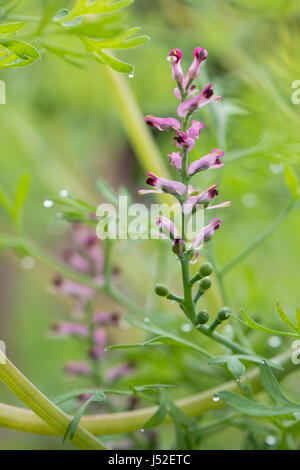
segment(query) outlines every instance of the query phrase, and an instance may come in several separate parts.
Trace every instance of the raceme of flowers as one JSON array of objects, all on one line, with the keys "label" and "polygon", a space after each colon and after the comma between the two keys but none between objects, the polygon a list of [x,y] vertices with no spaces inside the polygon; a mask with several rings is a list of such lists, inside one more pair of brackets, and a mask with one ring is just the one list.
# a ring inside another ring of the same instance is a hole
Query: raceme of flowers
[{"label": "raceme of flowers", "polygon": [[[178,49],[173,49],[167,59],[172,64],[172,77],[176,83],[176,87],[174,91],[175,97],[181,101],[177,108],[177,112],[179,119],[171,117],[163,118],[150,115],[144,118],[146,123],[160,131],[173,130],[175,133],[173,145],[179,150],[168,154],[169,162],[179,172],[180,180],[169,180],[148,172],[146,182],[153,189],[139,190],[139,194],[156,193],[154,194],[169,193],[176,197],[180,203],[182,212],[186,216],[194,214],[198,209],[203,208],[207,210],[223,207],[230,205],[230,201],[215,205],[211,204],[218,195],[217,183],[204,191],[200,191],[189,184],[190,178],[202,171],[220,168],[224,165],[222,161],[224,153],[221,149],[215,148],[206,155],[189,164],[188,154],[194,147],[204,127],[204,123],[192,119],[193,114],[202,107],[214,101],[220,100],[222,96],[214,96],[212,84],[207,85],[200,93],[194,82],[200,72],[201,64],[207,59],[207,51],[198,46],[194,52],[194,59],[185,76],[181,67],[182,51]],[[173,241],[173,249],[180,257],[188,248],[191,252],[204,243],[210,240],[221,224],[220,219],[215,217],[195,236],[191,246],[187,246],[184,234],[179,234],[173,222],[163,216],[158,216],[156,221],[162,235],[170,237]]]}]

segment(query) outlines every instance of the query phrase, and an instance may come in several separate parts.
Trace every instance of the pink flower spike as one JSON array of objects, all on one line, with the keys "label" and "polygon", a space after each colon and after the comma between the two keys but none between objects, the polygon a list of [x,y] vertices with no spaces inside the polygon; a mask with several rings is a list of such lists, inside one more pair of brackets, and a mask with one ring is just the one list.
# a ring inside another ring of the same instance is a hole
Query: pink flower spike
[{"label": "pink flower spike", "polygon": [[213,97],[214,92],[212,88],[212,84],[209,84],[200,94],[180,104],[177,109],[178,117],[185,118],[188,113],[192,113],[201,108],[210,102],[215,101],[221,99],[221,96]]},{"label": "pink flower spike", "polygon": [[170,159],[170,164],[176,168],[176,169],[181,170],[182,164],[182,159],[180,155],[180,152],[174,152],[170,154],[168,154],[168,156]]},{"label": "pink flower spike", "polygon": [[188,133],[190,137],[194,139],[198,139],[199,137],[200,131],[205,127],[204,123],[201,122],[193,119],[192,124],[188,130]]},{"label": "pink flower spike", "polygon": [[150,172],[147,173],[148,177],[146,183],[151,186],[155,187],[162,190],[164,192],[170,193],[172,194],[176,194],[176,193],[181,196],[186,193],[186,186],[182,183],[177,181],[169,180],[159,177],[154,174]]},{"label": "pink flower spike", "polygon": [[179,49],[172,49],[167,59],[171,64],[172,66],[172,78],[177,82],[182,83],[184,79],[184,76],[180,62],[181,62],[182,55],[182,51]]},{"label": "pink flower spike", "polygon": [[220,227],[221,223],[220,219],[216,218],[213,218],[207,226],[203,227],[203,228],[197,235],[194,240],[192,244],[192,248],[195,249],[204,242],[206,242],[210,240],[213,236],[216,230]]},{"label": "pink flower spike", "polygon": [[186,133],[182,131],[176,131],[177,136],[173,137],[176,142],[174,145],[178,147],[184,149],[188,149],[186,150],[191,151],[193,148],[195,144],[195,141]]},{"label": "pink flower spike", "polygon": [[217,168],[224,166],[225,165],[221,162],[221,158],[225,155],[223,151],[217,148],[215,148],[207,155],[193,162],[189,165],[188,172],[189,175],[193,175],[201,171],[206,170]]},{"label": "pink flower spike", "polygon": [[200,70],[201,63],[205,60],[206,60],[208,54],[206,49],[202,49],[201,47],[197,47],[194,52],[194,58],[193,62],[190,67],[187,74],[187,79],[189,80],[197,78],[199,74]]},{"label": "pink flower spike", "polygon": [[124,376],[125,375],[132,373],[135,369],[133,364],[131,363],[125,363],[111,368],[107,371],[106,375],[106,379],[109,381],[113,381]]},{"label": "pink flower spike", "polygon": [[174,223],[166,217],[161,215],[156,217],[156,223],[158,226],[160,230],[160,232],[173,240],[177,238],[180,238],[179,234],[177,231]]},{"label": "pink flower spike", "polygon": [[147,124],[151,127],[153,127],[161,131],[172,129],[179,130],[181,126],[180,122],[175,118],[162,118],[156,117],[152,115],[149,115],[143,118],[146,123]]}]

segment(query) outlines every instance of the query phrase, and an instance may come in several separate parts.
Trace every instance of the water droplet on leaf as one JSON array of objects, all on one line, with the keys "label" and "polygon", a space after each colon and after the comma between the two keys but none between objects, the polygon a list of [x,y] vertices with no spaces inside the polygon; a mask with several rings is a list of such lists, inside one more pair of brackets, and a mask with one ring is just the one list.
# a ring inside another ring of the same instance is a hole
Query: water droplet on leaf
[{"label": "water droplet on leaf", "polygon": [[43,205],[44,207],[49,208],[53,206],[54,204],[55,203],[51,200],[47,200],[49,199],[45,200],[44,199]]}]

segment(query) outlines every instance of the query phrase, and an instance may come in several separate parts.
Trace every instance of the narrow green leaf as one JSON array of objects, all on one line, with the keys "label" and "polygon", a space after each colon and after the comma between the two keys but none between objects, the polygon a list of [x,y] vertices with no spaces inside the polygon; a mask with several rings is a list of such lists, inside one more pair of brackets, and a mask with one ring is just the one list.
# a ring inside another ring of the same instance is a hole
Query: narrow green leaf
[{"label": "narrow green leaf", "polygon": [[227,366],[230,371],[237,377],[239,377],[243,375],[245,373],[246,369],[245,367],[239,359],[235,356],[231,356],[228,360],[227,362]]},{"label": "narrow green leaf", "polygon": [[29,173],[25,173],[21,178],[17,186],[15,197],[15,217],[19,217],[25,200],[28,194],[29,187],[30,177]]},{"label": "narrow green leaf", "polygon": [[279,302],[277,302],[276,305],[277,310],[280,317],[286,325],[287,325],[293,330],[297,332],[298,331],[297,328],[285,313],[282,308]]},{"label": "narrow green leaf", "polygon": [[298,306],[296,309],[296,318],[297,330],[300,335],[300,309]]},{"label": "narrow green leaf", "polygon": [[26,21],[21,21],[19,22],[4,24],[0,25],[0,35],[7,35],[18,31],[23,28],[26,24]]},{"label": "narrow green leaf", "polygon": [[[264,359],[263,357],[258,356],[246,355],[239,354],[235,355],[239,360],[247,362],[251,362],[255,364],[260,364],[264,361],[271,367],[278,370],[283,370],[283,368],[278,364],[272,361]],[[218,356],[208,361],[208,364],[219,364],[217,363],[226,364],[232,357],[233,356],[226,355],[221,355],[223,356]]]},{"label": "narrow green leaf", "polygon": [[0,205],[2,205],[5,210],[10,214],[14,204],[2,186],[0,186]]},{"label": "narrow green leaf", "polygon": [[207,357],[212,358],[212,356],[205,350],[196,344],[181,338],[174,334],[164,330],[162,328],[158,327],[151,322],[151,325],[143,323],[129,317],[125,320],[134,326],[141,329],[152,333],[157,335],[153,341],[158,341],[157,337],[159,337],[159,341],[164,342],[170,344],[174,344],[189,348],[201,353],[202,354]]},{"label": "narrow green leaf", "polygon": [[244,310],[241,310],[242,315],[245,319],[246,323],[240,320],[240,319],[238,320],[245,324],[249,327],[260,331],[261,331],[274,334],[286,336],[298,337],[298,335],[294,333],[278,331],[267,327],[265,327],[257,323],[253,320],[246,314]]},{"label": "narrow green leaf", "polygon": [[101,402],[105,401],[105,395],[103,391],[99,391],[85,402],[79,409],[75,414],[66,431],[64,438],[65,441],[69,435],[71,440],[72,439],[73,439],[75,435],[76,431],[81,419],[89,405],[92,403],[97,402]]},{"label": "narrow green leaf", "polygon": [[286,166],[284,171],[286,183],[290,191],[293,198],[294,199],[298,199],[300,194],[299,193],[299,183],[297,175],[293,169],[289,166]]},{"label": "narrow green leaf", "polygon": [[260,366],[262,384],[264,388],[270,396],[276,403],[286,405],[296,406],[300,406],[292,402],[285,397],[281,390],[278,382],[274,374],[271,369],[265,361]]},{"label": "narrow green leaf", "polygon": [[158,408],[156,411],[150,418],[143,426],[144,429],[154,428],[152,427],[158,426],[164,422],[168,412],[168,403],[166,395],[164,391],[165,390],[160,390],[159,395],[160,393],[160,403]]},{"label": "narrow green leaf", "polygon": [[119,202],[118,196],[116,192],[114,190],[104,179],[101,178],[97,180],[96,185],[98,190],[102,196],[106,200],[114,205],[118,206]]},{"label": "narrow green leaf", "polygon": [[98,52],[93,52],[93,53],[95,60],[108,65],[113,69],[118,72],[130,74],[134,74],[133,73],[134,68],[133,65],[120,60],[108,54],[103,51],[96,51]]},{"label": "narrow green leaf", "polygon": [[255,402],[235,393],[228,391],[221,391],[216,394],[225,402],[225,403],[241,413],[245,415],[263,418],[277,417],[281,416],[283,417],[288,416],[297,411],[300,411],[300,405],[291,406],[285,405],[275,406],[271,407]]},{"label": "narrow green leaf", "polygon": [[13,53],[20,58],[25,59],[36,59],[40,58],[40,55],[36,48],[34,47],[30,44],[23,41],[16,40],[0,39],[0,43]]}]

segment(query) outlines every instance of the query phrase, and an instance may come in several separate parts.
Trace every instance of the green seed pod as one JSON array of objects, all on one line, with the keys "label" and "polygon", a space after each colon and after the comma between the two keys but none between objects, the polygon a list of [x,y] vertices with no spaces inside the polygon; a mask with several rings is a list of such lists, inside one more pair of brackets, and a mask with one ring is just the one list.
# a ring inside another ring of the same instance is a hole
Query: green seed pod
[{"label": "green seed pod", "polygon": [[195,325],[202,325],[208,322],[209,318],[209,314],[208,311],[204,310],[201,310],[197,315],[195,322]]},{"label": "green seed pod", "polygon": [[219,310],[217,317],[220,322],[227,320],[229,317],[230,311],[229,307],[224,306],[220,311]]},{"label": "green seed pod", "polygon": [[211,286],[211,281],[209,277],[205,277],[200,281],[199,286],[199,288],[202,290],[206,290],[210,288]]},{"label": "green seed pod", "polygon": [[169,291],[167,287],[163,285],[159,284],[157,284],[154,289],[156,294],[159,296],[166,297],[169,293]]},{"label": "green seed pod", "polygon": [[213,268],[211,264],[207,262],[202,265],[199,270],[199,274],[203,277],[209,276],[213,272]]}]

